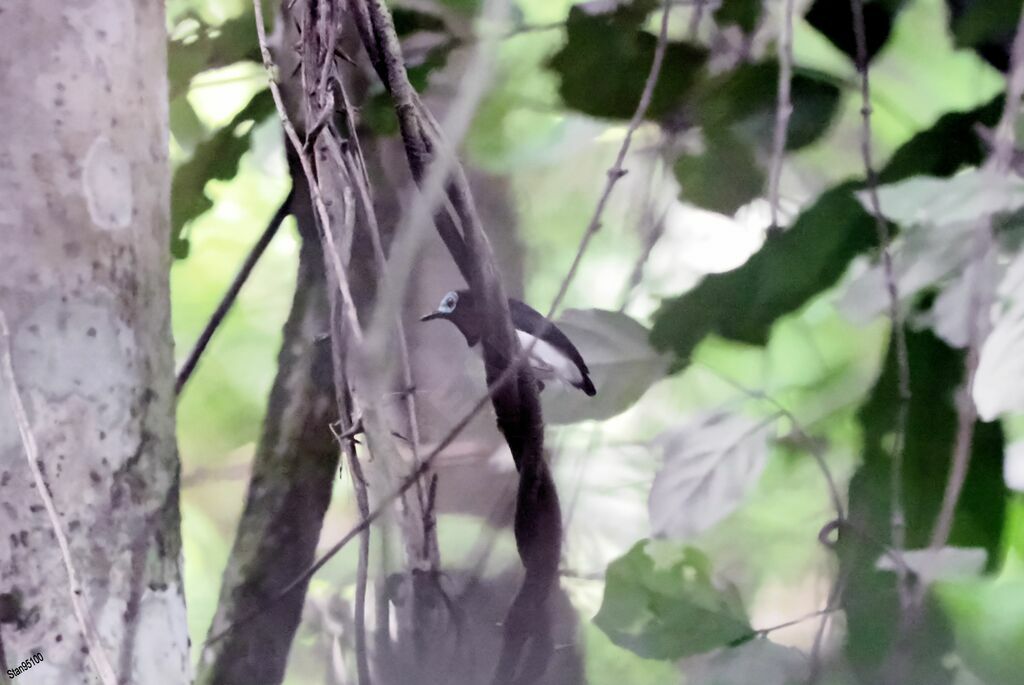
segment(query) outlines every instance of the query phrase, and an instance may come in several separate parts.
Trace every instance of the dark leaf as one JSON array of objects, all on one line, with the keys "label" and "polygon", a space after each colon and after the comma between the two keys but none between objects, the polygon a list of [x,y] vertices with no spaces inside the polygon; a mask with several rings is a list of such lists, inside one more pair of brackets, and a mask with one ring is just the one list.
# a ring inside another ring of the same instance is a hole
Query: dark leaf
[{"label": "dark leaf", "polygon": [[237,172],[240,159],[249,148],[251,128],[273,114],[275,109],[269,90],[263,90],[253,96],[247,105],[225,126],[216,132],[213,136],[197,146],[191,158],[177,168],[173,176],[171,192],[172,251],[176,257],[181,258],[187,254],[187,243],[181,235],[184,225],[212,207],[212,202],[203,191],[208,180],[215,179],[225,180],[232,178]]},{"label": "dark leaf", "polygon": [[703,208],[728,214],[735,212],[738,208],[760,195],[764,187],[765,177],[756,160],[753,149],[747,144],[726,131],[707,130],[704,141],[705,150],[700,154],[683,156],[675,164],[674,173],[681,186],[681,195],[685,200]]},{"label": "dark leaf", "polygon": [[608,565],[602,606],[593,620],[613,642],[646,658],[675,659],[712,650],[748,637],[752,632],[744,611],[736,595],[718,590],[712,583],[709,560],[698,549],[664,542],[640,541],[626,555]]},{"label": "dark leaf", "polygon": [[[735,271],[709,276],[689,293],[665,301],[655,317],[651,340],[657,348],[673,350],[681,364],[704,337],[712,332],[743,343],[764,344],[775,320],[796,310],[815,295],[834,284],[854,257],[876,245],[874,222],[852,195],[862,184],[848,181],[822,194],[815,203],[803,211],[789,231],[768,239],[762,249]],[[966,164],[978,164],[983,154],[973,129],[976,122],[991,125],[1002,109],[999,99],[972,111],[945,115],[930,129],[920,132],[895,152],[889,164],[878,174],[883,182],[892,183],[917,174],[950,175]]]},{"label": "dark leaf", "polygon": [[762,0],[724,0],[714,13],[714,18],[719,25],[736,25],[746,33],[751,33],[756,26],[761,14]]},{"label": "dark leaf", "polygon": [[[840,50],[849,56],[851,60],[856,60],[856,48],[851,7],[849,0],[816,0],[804,17],[808,23],[820,32]],[[903,0],[867,0],[864,4],[864,18],[867,53],[869,61],[880,51],[889,37],[896,14],[903,4]]]},{"label": "dark leaf", "polygon": [[[629,119],[634,113],[652,64],[657,40],[655,36],[642,29],[651,3],[637,3],[617,6],[612,12],[595,12],[578,5],[571,8],[566,27],[567,42],[551,59],[549,65],[559,76],[559,92],[566,106],[595,117]],[[668,45],[660,78],[655,88],[648,116],[657,118],[679,107],[702,72],[707,58],[707,52],[702,48],[679,42],[672,42]]]},{"label": "dark leaf", "polygon": [[400,6],[392,6],[391,11],[396,32],[399,37],[410,35],[419,31],[444,32],[446,28],[444,21],[439,16],[408,7]]},{"label": "dark leaf", "polygon": [[1004,72],[1008,67],[1010,48],[1013,40],[1015,28],[1022,11],[1022,0],[946,0],[950,10],[950,27],[953,34],[955,46],[973,48],[992,65]]},{"label": "dark leaf", "polygon": [[[863,464],[851,481],[849,499],[850,515],[871,542],[853,533],[841,537],[840,558],[849,578],[845,601],[849,633],[847,652],[853,667],[871,683],[892,649],[899,604],[896,594],[895,574],[878,571],[875,566],[882,545],[890,542],[890,447],[897,414],[898,391],[895,355],[891,347],[886,363],[869,399],[858,415],[864,435]],[[944,492],[956,430],[955,392],[963,380],[964,356],[928,332],[906,331],[912,391],[905,438],[902,500],[906,516],[906,545],[910,549],[926,547]],[[1003,432],[997,423],[977,423],[972,448],[973,457],[957,511],[949,544],[956,546],[986,549],[990,563],[997,561],[1005,510],[1005,491],[1002,478]],[[905,682],[949,683],[951,676],[941,659],[952,648],[952,638],[945,620],[930,598],[922,616],[900,650],[908,659]]]},{"label": "dark leaf", "polygon": [[852,193],[859,184],[848,182],[824,193],[815,204],[803,212],[792,227],[783,233],[769,237],[764,246],[745,264],[734,271],[707,276],[695,289],[680,297],[665,301],[656,316],[651,339],[656,348],[673,350],[679,360],[684,360],[707,334],[716,333],[729,339],[754,344],[765,344],[775,319],[796,309],[818,292],[836,282],[845,270],[851,258],[875,244],[874,224]]},{"label": "dark leaf", "polygon": [[988,152],[974,130],[977,123],[990,128],[997,123],[1003,107],[1003,98],[1000,96],[982,106],[969,111],[948,113],[939,118],[932,127],[915,135],[895,152],[886,166],[879,174],[881,183],[892,183],[917,175],[950,176],[966,166],[975,166],[980,164]]},{"label": "dark leaf", "polygon": [[[697,99],[697,117],[705,130],[730,127],[750,142],[764,145],[772,136],[777,105],[778,64],[773,60],[754,64],[746,64],[702,84]],[[796,69],[792,80],[791,97],[793,108],[787,135],[787,150],[795,150],[812,143],[827,131],[837,111],[840,98],[840,88],[826,75],[812,70]]]}]

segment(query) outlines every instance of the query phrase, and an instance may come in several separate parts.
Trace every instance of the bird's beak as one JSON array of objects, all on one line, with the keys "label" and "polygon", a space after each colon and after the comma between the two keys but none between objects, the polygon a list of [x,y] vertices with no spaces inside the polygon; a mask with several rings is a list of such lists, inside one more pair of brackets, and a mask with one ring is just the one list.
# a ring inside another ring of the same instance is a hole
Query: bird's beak
[{"label": "bird's beak", "polygon": [[420,318],[420,322],[424,322],[440,318],[444,315],[440,312],[435,311],[431,313]]}]

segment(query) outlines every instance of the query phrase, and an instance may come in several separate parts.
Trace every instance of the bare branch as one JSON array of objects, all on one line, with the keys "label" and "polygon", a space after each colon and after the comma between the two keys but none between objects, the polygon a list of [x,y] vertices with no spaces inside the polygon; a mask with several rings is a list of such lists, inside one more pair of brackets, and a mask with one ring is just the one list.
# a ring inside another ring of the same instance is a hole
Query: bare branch
[{"label": "bare branch", "polygon": [[634,134],[644,120],[651,103],[662,68],[668,44],[668,26],[672,0],[664,0],[659,34],[650,71],[645,82],[637,107],[630,121],[614,162],[607,172],[607,181],[590,220],[584,232],[570,268],[562,282],[548,313],[548,318],[552,317],[564,298],[591,241],[601,227],[601,219],[616,183],[628,172],[622,167],[630,148]]},{"label": "bare branch", "polygon": [[278,230],[283,221],[290,213],[290,206],[295,190],[291,190],[271,219],[266,228],[250,251],[232,282],[176,375],[175,392],[178,396],[190,378],[213,336],[237,298],[238,294]]},{"label": "bare branch", "polygon": [[88,656],[103,685],[117,685],[118,681],[108,656],[96,631],[96,625],[85,604],[83,588],[73,561],[67,537],[60,522],[59,516],[40,469],[38,450],[27,413],[18,388],[12,361],[10,333],[5,313],[0,309],[0,356],[2,377],[8,388],[9,398],[20,435],[25,455],[37,492],[45,507],[68,576],[69,596],[75,616],[88,649]]}]

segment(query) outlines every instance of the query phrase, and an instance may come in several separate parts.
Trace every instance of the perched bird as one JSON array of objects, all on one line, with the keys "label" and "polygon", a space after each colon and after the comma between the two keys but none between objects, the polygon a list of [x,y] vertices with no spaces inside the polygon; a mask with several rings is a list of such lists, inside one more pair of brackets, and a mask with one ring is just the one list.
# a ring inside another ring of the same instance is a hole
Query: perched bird
[{"label": "perched bird", "polygon": [[[576,387],[589,396],[594,396],[597,391],[590,378],[587,366],[578,350],[566,335],[553,323],[528,305],[511,297],[508,302],[512,321],[521,346],[525,350],[529,350],[529,363],[542,387],[545,380],[557,379]],[[450,291],[443,297],[436,311],[421,318],[421,322],[442,318],[454,324],[463,335],[469,347],[478,349],[482,324],[482,313],[478,311],[476,299],[469,290]]]}]

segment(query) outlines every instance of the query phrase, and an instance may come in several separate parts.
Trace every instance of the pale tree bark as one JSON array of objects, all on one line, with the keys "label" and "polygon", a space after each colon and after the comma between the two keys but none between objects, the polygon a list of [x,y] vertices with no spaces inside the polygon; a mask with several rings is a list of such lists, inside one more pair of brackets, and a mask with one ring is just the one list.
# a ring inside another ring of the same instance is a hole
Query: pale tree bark
[{"label": "pale tree bark", "polygon": [[[0,307],[9,325],[10,373],[0,374],[0,634],[7,669],[38,652],[45,659],[17,679],[26,683],[186,683],[190,680],[185,605],[181,580],[178,481],[168,283],[169,256],[167,102],[164,7],[158,1],[84,0],[66,3],[13,0],[0,4],[0,126]],[[24,405],[24,421],[18,422],[17,406]],[[37,459],[25,458],[35,444]]]}]

